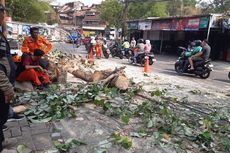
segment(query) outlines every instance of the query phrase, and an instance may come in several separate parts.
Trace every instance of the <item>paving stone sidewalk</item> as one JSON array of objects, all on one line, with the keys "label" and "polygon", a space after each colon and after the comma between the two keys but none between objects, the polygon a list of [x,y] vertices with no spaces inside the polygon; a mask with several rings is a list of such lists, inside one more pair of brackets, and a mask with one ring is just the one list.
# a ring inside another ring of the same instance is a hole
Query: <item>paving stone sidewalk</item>
[{"label": "paving stone sidewalk", "polygon": [[47,150],[54,148],[52,141],[53,127],[52,123],[41,123],[37,124],[29,123],[26,118],[22,119],[24,120],[18,121],[7,122],[6,125],[9,129],[5,131],[4,130],[5,139],[10,142],[14,142],[7,146],[6,145],[6,149],[15,150],[15,153],[18,145],[25,145],[31,150],[26,153],[42,153],[46,151]]}]

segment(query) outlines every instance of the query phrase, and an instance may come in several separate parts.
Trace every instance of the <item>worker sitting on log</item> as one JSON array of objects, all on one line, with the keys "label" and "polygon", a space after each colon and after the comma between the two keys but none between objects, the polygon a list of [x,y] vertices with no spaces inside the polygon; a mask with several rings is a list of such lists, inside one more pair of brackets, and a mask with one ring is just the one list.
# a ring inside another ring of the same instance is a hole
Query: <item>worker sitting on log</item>
[{"label": "worker sitting on log", "polygon": [[[39,49],[44,51],[45,55],[49,53],[50,52],[52,48],[52,44],[48,41],[42,36],[40,36],[38,35],[39,31],[38,27],[32,27],[31,29],[30,27],[30,32],[31,36],[25,38],[23,42],[22,47],[21,49],[23,53],[27,53],[34,54],[35,49]],[[47,60],[41,59],[39,62],[39,63],[42,67],[47,69],[48,65],[48,61]]]},{"label": "worker sitting on log", "polygon": [[49,78],[49,76],[46,70],[42,68],[39,64],[39,61],[44,54],[45,54],[44,51],[43,51],[39,49],[36,49],[35,48],[33,56],[32,54],[23,53],[21,62],[19,64],[16,71],[16,80],[20,82],[29,81],[31,81],[37,88],[42,90],[44,88],[42,87],[47,87],[47,85],[51,82]]}]

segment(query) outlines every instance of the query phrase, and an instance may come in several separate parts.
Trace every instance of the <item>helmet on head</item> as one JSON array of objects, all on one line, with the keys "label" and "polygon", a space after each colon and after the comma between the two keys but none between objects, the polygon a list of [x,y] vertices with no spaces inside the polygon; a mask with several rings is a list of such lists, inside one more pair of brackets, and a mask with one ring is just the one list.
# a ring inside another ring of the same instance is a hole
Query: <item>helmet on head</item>
[{"label": "helmet on head", "polygon": [[139,39],[138,42],[140,43],[144,43],[144,40],[143,39]]},{"label": "helmet on head", "polygon": [[150,44],[150,40],[145,40],[146,45],[147,44]]},{"label": "helmet on head", "polygon": [[195,40],[197,41],[193,41],[195,42],[195,46],[201,46],[201,42],[202,44],[201,40]]}]

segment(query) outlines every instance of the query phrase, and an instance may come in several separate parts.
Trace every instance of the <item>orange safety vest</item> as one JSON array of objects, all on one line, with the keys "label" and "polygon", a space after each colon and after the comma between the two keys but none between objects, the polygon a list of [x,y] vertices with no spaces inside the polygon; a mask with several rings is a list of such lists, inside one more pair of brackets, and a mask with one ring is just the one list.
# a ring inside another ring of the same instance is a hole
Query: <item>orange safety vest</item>
[{"label": "orange safety vest", "polygon": [[22,48],[21,49],[23,53],[31,53],[33,54],[35,49],[40,49],[44,51],[46,55],[47,54],[48,54],[52,48],[52,44],[43,37],[42,36],[38,36],[37,40],[36,41],[31,37],[26,37],[23,42]]}]

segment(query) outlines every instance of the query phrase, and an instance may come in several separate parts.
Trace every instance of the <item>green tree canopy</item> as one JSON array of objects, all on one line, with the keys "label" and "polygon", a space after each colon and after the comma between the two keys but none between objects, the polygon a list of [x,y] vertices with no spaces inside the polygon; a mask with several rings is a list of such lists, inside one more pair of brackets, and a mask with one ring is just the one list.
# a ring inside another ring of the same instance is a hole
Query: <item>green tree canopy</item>
[{"label": "green tree canopy", "polygon": [[201,0],[199,4],[200,4],[200,6],[202,9],[203,13],[225,13],[230,12],[230,0],[219,0],[207,1]]},{"label": "green tree canopy", "polygon": [[129,12],[128,13],[129,19],[138,19],[150,17],[163,17],[167,16],[167,10],[166,5],[165,3],[153,2],[145,2],[143,3],[136,3],[130,4],[129,8]]},{"label": "green tree canopy", "polygon": [[55,15],[55,12],[49,4],[48,2],[36,0],[8,0],[6,1],[6,5],[9,9],[8,15],[12,16],[12,17],[14,21],[26,22],[33,23],[46,22],[48,21],[48,17],[46,13],[50,13],[51,16]]},{"label": "green tree canopy", "polygon": [[103,20],[108,22],[109,26],[113,26],[119,28],[121,27],[122,11],[123,7],[122,3],[121,3],[117,0],[106,0],[102,2],[100,7],[99,8],[101,17]]}]

